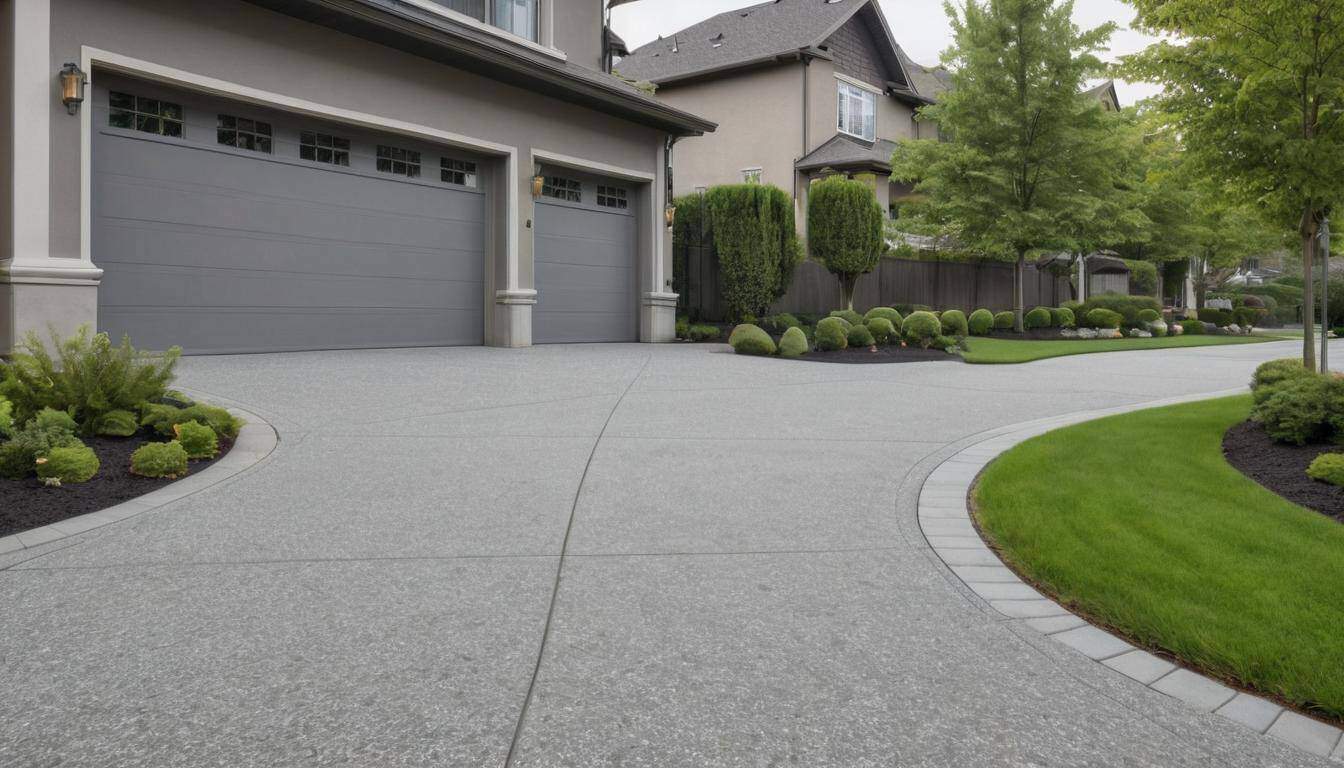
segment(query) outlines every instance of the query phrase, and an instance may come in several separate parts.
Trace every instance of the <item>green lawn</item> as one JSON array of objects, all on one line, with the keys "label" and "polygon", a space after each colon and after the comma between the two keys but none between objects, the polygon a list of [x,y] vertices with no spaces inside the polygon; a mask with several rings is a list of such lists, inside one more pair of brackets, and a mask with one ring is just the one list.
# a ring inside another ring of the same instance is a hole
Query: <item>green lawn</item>
[{"label": "green lawn", "polygon": [[1107,352],[1255,343],[1277,340],[1265,337],[1193,335],[1156,338],[1130,338],[1107,340],[1023,340],[996,338],[967,337],[967,349],[961,354],[967,362],[979,364],[1014,364],[1061,356]]},{"label": "green lawn", "polygon": [[1161,648],[1218,677],[1230,679],[1338,719],[1344,714],[1344,525],[1278,497],[1234,470],[1221,455],[1221,438],[1226,429],[1248,417],[1250,396],[1138,412],[1070,427],[1032,439],[1001,456],[987,470],[975,492],[979,524],[1010,565],[1060,601],[1150,647]]}]

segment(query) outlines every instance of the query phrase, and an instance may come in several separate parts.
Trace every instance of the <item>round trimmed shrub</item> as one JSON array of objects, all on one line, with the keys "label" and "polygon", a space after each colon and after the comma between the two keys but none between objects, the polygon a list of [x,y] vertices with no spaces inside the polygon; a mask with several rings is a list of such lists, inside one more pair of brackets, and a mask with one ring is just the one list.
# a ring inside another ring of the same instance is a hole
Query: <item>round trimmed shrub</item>
[{"label": "round trimmed shrub", "polygon": [[131,456],[131,472],[137,475],[154,478],[166,478],[175,479],[188,473],[188,453],[178,441],[164,443],[147,443],[136,450]]},{"label": "round trimmed shrub", "polygon": [[1252,392],[1258,393],[1262,392],[1267,388],[1275,386],[1286,381],[1310,377],[1316,375],[1311,371],[1307,370],[1300,358],[1287,358],[1274,360],[1263,363],[1256,368],[1250,385]]},{"label": "round trimmed shrub", "polygon": [[1074,312],[1070,307],[1062,307],[1050,309],[1053,326],[1063,328],[1071,328],[1076,326],[1076,317]]},{"label": "round trimmed shrub", "polygon": [[898,340],[899,334],[892,322],[887,317],[874,317],[867,321],[866,326],[876,343],[886,345]]},{"label": "round trimmed shrub", "polygon": [[932,348],[941,349],[946,351],[951,350],[957,347],[958,343],[957,339],[949,336],[938,336],[933,342],[931,346]]},{"label": "round trimmed shrub", "polygon": [[1337,486],[1344,486],[1344,454],[1338,453],[1325,453],[1314,459],[1307,470],[1307,475],[1313,479]]},{"label": "round trimmed shrub", "polygon": [[1181,320],[1178,324],[1182,329],[1182,333],[1188,335],[1202,335],[1206,334],[1206,329],[1203,322],[1196,319]]},{"label": "round trimmed shrub", "polygon": [[865,322],[870,321],[876,318],[883,318],[889,321],[894,328],[900,328],[903,321],[903,316],[895,308],[878,306],[871,309],[864,315]]},{"label": "round trimmed shrub", "polygon": [[768,332],[773,333],[784,333],[788,328],[797,327],[801,327],[802,323],[797,317],[789,313],[781,313],[764,318],[760,323],[761,327]]},{"label": "round trimmed shrub", "polygon": [[1010,330],[1014,328],[1015,320],[1015,313],[1011,311],[1005,311],[994,314],[994,322],[993,327],[997,330]]},{"label": "round trimmed shrub", "polygon": [[78,425],[70,414],[63,411],[45,407],[34,416],[33,421],[38,429],[45,432],[74,435],[78,429]]},{"label": "round trimmed shrub", "polygon": [[1148,323],[1148,330],[1152,333],[1154,337],[1164,337],[1168,335],[1168,326],[1166,322],[1162,320],[1159,320]]},{"label": "round trimmed shrub", "polygon": [[189,459],[197,460],[214,458],[218,453],[218,438],[214,430],[208,426],[199,424],[194,421],[176,425],[174,429],[177,439],[187,454]]},{"label": "round trimmed shrub", "polygon": [[1327,435],[1330,418],[1328,403],[1330,394],[1326,377],[1313,374],[1308,377],[1288,380],[1270,388],[1269,395],[1253,407],[1252,419],[1260,423],[1268,435],[1276,441],[1301,445],[1321,440]]},{"label": "round trimmed shrub", "polygon": [[1099,308],[1088,311],[1087,318],[1089,327],[1108,329],[1119,329],[1124,319],[1120,313],[1115,311],[1103,308]]},{"label": "round trimmed shrub", "polygon": [[808,342],[805,334],[800,327],[795,326],[785,330],[779,343],[779,354],[786,358],[796,358],[806,354],[809,350]]},{"label": "round trimmed shrub", "polygon": [[37,476],[44,480],[60,483],[82,483],[94,478],[100,467],[100,461],[92,449],[83,445],[53,448],[46,455],[35,460],[35,468]]},{"label": "round trimmed shrub", "polygon": [[849,347],[860,348],[872,347],[875,343],[874,337],[865,324],[858,324],[852,326],[847,332],[847,343]]},{"label": "round trimmed shrub", "polygon": [[814,341],[817,349],[825,351],[833,351],[845,349],[848,345],[847,338],[848,324],[843,318],[835,317],[827,317],[817,323],[814,334]]},{"label": "round trimmed shrub", "polygon": [[902,333],[907,340],[918,344],[923,347],[927,348],[941,335],[942,327],[939,319],[930,312],[922,311],[915,311],[905,318],[902,328]]},{"label": "round trimmed shrub", "polygon": [[764,330],[757,326],[750,324],[741,324],[734,328],[730,336],[729,343],[737,354],[767,356],[775,354],[776,348],[774,341]]},{"label": "round trimmed shrub", "polygon": [[968,321],[964,312],[954,309],[944,311],[940,316],[941,328],[945,335],[963,337],[968,335]]},{"label": "round trimmed shrub", "polygon": [[1052,316],[1050,310],[1044,307],[1036,307],[1026,313],[1024,320],[1024,327],[1028,329],[1038,329],[1051,327],[1052,321]]},{"label": "round trimmed shrub", "polygon": [[173,436],[173,427],[178,424],[192,421],[210,426],[221,438],[231,439],[236,438],[243,422],[223,408],[201,404],[197,404],[182,408],[167,404],[149,404],[142,409],[141,425],[149,427],[161,436],[168,437]]},{"label": "round trimmed shrub", "polygon": [[1138,312],[1136,316],[1138,321],[1141,323],[1149,323],[1157,321],[1161,318],[1161,314],[1157,310],[1150,308],[1144,308]]},{"label": "round trimmed shrub", "polygon": [[1262,297],[1252,294],[1243,294],[1241,297],[1243,306],[1252,308],[1263,309],[1268,309],[1267,303]]},{"label": "round trimmed shrub", "polygon": [[832,311],[829,316],[834,317],[838,317],[843,319],[852,326],[862,324],[865,318],[854,310],[845,309]]},{"label": "round trimmed shrub", "polygon": [[968,330],[970,335],[979,336],[987,335],[994,328],[994,315],[989,310],[981,308],[972,312],[968,319]]},{"label": "round trimmed shrub", "polygon": [[135,414],[124,410],[114,410],[103,414],[93,420],[92,427],[94,434],[99,436],[126,437],[134,435],[139,430],[139,423]]}]

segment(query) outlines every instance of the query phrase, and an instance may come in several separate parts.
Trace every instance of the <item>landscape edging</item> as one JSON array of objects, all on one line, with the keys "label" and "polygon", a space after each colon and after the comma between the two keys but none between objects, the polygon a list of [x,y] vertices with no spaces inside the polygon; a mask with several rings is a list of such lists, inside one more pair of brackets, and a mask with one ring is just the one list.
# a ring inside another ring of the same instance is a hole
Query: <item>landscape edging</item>
[{"label": "landscape edging", "polygon": [[76,516],[0,538],[0,555],[10,554],[54,542],[152,511],[223,482],[256,465],[270,455],[278,444],[278,434],[271,424],[256,414],[239,408],[227,408],[232,413],[245,421],[230,451],[204,470],[143,495],[108,508]]},{"label": "landscape edging", "polygon": [[1142,649],[1078,617],[1019,578],[986,543],[972,522],[968,495],[981,472],[999,456],[1028,439],[1067,426],[1134,411],[1244,394],[1244,388],[1069,414],[992,430],[938,465],[922,483],[918,505],[918,521],[925,540],[950,571],[989,606],[1005,618],[1022,620],[1030,628],[1149,688],[1182,701],[1205,712],[1211,712],[1316,755],[1344,763],[1344,733],[1340,729],[1305,716],[1262,698],[1232,689],[1215,680],[1176,665]]}]

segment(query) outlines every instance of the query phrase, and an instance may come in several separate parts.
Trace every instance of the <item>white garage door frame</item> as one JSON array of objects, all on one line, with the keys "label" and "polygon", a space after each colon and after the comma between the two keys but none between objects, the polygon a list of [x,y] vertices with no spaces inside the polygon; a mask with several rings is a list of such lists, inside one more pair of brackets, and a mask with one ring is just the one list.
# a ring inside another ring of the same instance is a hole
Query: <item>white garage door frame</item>
[{"label": "white garage door frame", "polygon": [[[495,285],[495,265],[498,249],[487,247],[485,257],[486,292],[483,319],[486,340],[493,337],[495,295],[526,296],[536,292],[520,287],[518,228],[519,189],[516,183],[519,153],[516,147],[386,117],[318,103],[186,71],[90,46],[81,48],[81,69],[89,74],[90,86],[100,70],[147,80],[190,91],[386,133],[398,134],[466,149],[499,159],[505,164],[504,196],[507,220],[503,254],[506,265],[504,286]],[[85,108],[80,111],[80,215],[81,231],[80,258],[83,263],[97,267],[92,258],[93,144],[93,109]],[[487,226],[493,218],[495,207],[487,209]]]}]

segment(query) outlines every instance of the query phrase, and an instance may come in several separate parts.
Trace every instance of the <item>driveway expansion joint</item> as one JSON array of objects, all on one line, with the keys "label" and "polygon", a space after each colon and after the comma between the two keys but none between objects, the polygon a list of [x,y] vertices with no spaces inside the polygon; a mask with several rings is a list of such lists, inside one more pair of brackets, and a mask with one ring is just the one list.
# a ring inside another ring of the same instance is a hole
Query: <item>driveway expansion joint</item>
[{"label": "driveway expansion joint", "polygon": [[968,551],[980,554],[981,547],[967,547],[966,531],[979,538],[980,534],[970,522],[969,494],[980,473],[999,456],[1026,440],[1061,428],[1113,415],[1240,394],[1245,390],[1238,389],[1074,413],[991,430],[937,466],[925,480],[920,492],[917,520],[929,546],[946,568],[989,608],[1007,621],[1020,620],[1031,629],[1150,689],[1313,754],[1344,763],[1344,733],[1337,727],[1306,717],[1265,699],[1235,690],[1218,681],[1163,660],[1090,623],[1043,595],[1037,599],[989,599],[985,595],[1004,590],[1036,590],[1013,572],[980,540],[988,559],[966,557]]}]

